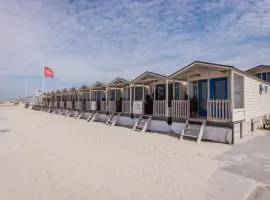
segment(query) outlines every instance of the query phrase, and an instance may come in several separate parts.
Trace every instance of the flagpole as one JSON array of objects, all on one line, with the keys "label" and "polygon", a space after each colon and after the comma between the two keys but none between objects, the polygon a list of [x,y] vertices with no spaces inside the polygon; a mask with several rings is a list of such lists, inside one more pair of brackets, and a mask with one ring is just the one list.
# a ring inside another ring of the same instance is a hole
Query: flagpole
[{"label": "flagpole", "polygon": [[26,98],[28,95],[28,84],[26,79],[25,81],[25,92]]},{"label": "flagpole", "polygon": [[26,104],[28,93],[28,89],[27,80],[25,80],[25,104]]},{"label": "flagpole", "polygon": [[43,78],[43,88],[42,92],[43,90],[42,94],[44,94],[45,87],[45,83],[44,70],[44,64],[42,68]]}]

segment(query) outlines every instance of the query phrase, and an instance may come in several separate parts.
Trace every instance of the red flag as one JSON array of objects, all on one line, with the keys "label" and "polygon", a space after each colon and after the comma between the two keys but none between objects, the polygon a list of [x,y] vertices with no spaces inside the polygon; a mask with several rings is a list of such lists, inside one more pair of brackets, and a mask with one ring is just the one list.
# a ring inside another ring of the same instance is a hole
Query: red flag
[{"label": "red flag", "polygon": [[49,77],[53,78],[54,76],[54,72],[50,67],[46,66],[44,66],[44,77]]}]

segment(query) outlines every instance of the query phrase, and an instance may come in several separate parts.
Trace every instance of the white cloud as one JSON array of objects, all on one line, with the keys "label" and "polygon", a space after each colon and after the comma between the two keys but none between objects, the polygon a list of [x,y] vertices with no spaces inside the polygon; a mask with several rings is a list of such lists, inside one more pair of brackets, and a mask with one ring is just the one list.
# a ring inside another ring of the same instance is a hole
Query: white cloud
[{"label": "white cloud", "polygon": [[[69,0],[58,1],[52,0],[41,1],[33,0],[0,0],[0,22],[1,26],[0,37],[0,77],[7,76],[12,78],[0,80],[0,84],[6,84],[15,91],[11,94],[22,94],[23,90],[16,88],[16,77],[40,76],[42,64],[49,64],[54,68],[59,79],[47,87],[63,87],[83,83],[89,84],[99,80],[109,81],[117,76],[132,79],[146,70],[169,74],[194,60],[202,60],[212,62],[220,62],[240,66],[244,69],[254,65],[269,64],[270,38],[270,0],[254,1],[240,0],[218,0],[206,1],[186,0],[182,1],[176,0],[167,1],[159,0],[146,1],[118,0],[95,2],[84,0],[73,1]],[[36,79],[32,80],[34,87],[39,87],[40,81]],[[9,90],[5,90],[7,96]]]}]

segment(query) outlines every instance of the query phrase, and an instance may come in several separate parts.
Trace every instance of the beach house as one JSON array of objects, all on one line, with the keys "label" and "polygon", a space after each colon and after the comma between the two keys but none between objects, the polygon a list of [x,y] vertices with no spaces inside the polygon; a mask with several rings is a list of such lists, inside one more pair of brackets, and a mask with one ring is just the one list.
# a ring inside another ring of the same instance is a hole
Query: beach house
[{"label": "beach house", "polygon": [[[265,118],[269,117],[270,113],[269,70],[269,66],[262,65],[246,71],[241,70],[233,66],[199,61],[195,61],[168,76],[147,71],[143,73],[131,81],[118,77],[113,80],[107,85],[101,82],[97,82],[89,88],[71,89],[65,99],[67,99],[65,107],[70,110],[74,110],[79,111],[84,110],[90,113],[86,120],[93,121],[102,121],[109,125],[115,125],[132,127],[133,130],[145,132],[148,131],[179,134],[180,138],[188,137],[195,138],[198,142],[202,139],[221,142],[232,143],[236,143],[256,129],[262,127],[262,123]],[[53,103],[53,107],[58,107],[58,93],[51,93],[51,99]]]},{"label": "beach house", "polygon": [[247,70],[246,72],[250,74],[254,75],[263,80],[266,81],[270,82],[270,65],[261,65],[257,66]]}]

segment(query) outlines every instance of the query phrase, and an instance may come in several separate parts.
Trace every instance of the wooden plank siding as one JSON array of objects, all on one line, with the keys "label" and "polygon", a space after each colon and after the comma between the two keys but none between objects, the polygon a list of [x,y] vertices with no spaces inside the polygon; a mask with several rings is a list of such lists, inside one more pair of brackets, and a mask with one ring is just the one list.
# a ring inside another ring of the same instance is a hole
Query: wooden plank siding
[{"label": "wooden plank siding", "polygon": [[[249,121],[250,120],[254,118],[269,114],[270,114],[270,86],[262,83],[256,80],[246,76],[244,76],[244,98],[245,116],[245,120]],[[267,86],[267,93],[263,90],[261,95],[259,89],[261,83],[263,87]]]}]

